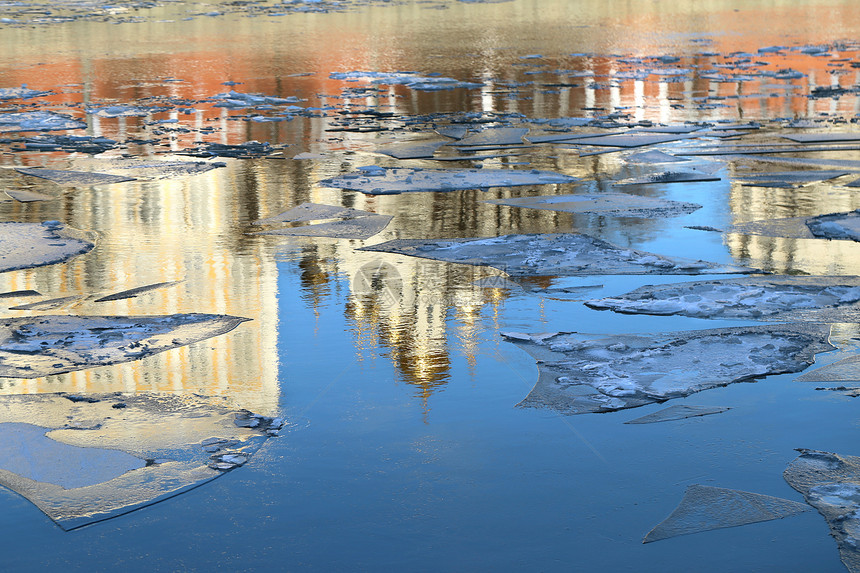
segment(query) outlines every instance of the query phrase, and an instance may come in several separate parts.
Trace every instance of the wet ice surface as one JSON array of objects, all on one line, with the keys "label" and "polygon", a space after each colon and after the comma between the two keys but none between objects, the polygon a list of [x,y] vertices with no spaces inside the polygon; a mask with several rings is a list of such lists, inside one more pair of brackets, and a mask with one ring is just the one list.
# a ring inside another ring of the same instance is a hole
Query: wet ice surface
[{"label": "wet ice surface", "polygon": [[646,285],[623,295],[586,301],[590,308],[632,314],[679,315],[703,318],[740,318],[760,320],[803,320],[841,322],[854,322],[860,315],[860,279],[853,277],[790,276],[786,277],[749,277],[712,281],[700,281],[660,285]]},{"label": "wet ice surface", "polygon": [[524,208],[580,213],[597,213],[610,216],[642,218],[669,217],[685,215],[700,209],[701,205],[636,195],[607,193],[603,194],[560,195],[512,198],[485,201],[489,203]]},{"label": "wet ice surface", "polygon": [[56,221],[48,221],[41,224],[29,223],[0,223],[0,272],[4,272],[32,267],[49,265],[66,261],[73,257],[89,252],[94,246],[93,242],[84,239],[85,233],[65,226]]},{"label": "wet ice surface", "polygon": [[462,169],[436,170],[425,169],[367,167],[355,173],[319,181],[321,186],[353,190],[372,195],[397,194],[407,192],[449,191],[471,189],[485,189],[493,187],[506,187],[551,184],[561,184],[575,182],[577,178],[553,172],[536,170]]},{"label": "wet ice surface", "polygon": [[685,405],[673,405],[658,411],[636,419],[625,422],[625,424],[647,424],[679,420],[694,417],[698,417],[722,413],[727,411],[731,408]]},{"label": "wet ice surface", "polygon": [[277,435],[285,421],[230,408],[216,400],[200,397],[168,395],[127,395],[117,394],[84,396],[61,394],[6,396],[0,408],[0,483],[27,498],[65,530],[74,529],[144,507],[196,487],[246,463],[268,437]]},{"label": "wet ice surface", "polygon": [[791,238],[818,238],[836,240],[860,241],[860,211],[850,211],[852,212],[827,214],[813,217],[795,217],[755,221],[733,225],[728,231],[736,233]]},{"label": "wet ice surface", "polygon": [[754,272],[750,269],[713,264],[709,262],[672,258],[633,249],[619,247],[587,235],[571,234],[543,234],[539,235],[511,235],[487,238],[435,240],[402,239],[365,247],[359,250],[393,253],[463,264],[489,266],[502,270],[511,276],[572,276],[614,274],[728,274]]},{"label": "wet ice surface", "polygon": [[276,216],[255,221],[255,225],[272,225],[280,223],[335,219],[334,221],[297,227],[283,228],[262,231],[254,234],[263,235],[298,236],[355,239],[367,239],[377,234],[387,227],[393,217],[389,215],[380,215],[370,212],[351,208],[309,203],[304,203]]},{"label": "wet ice surface", "polygon": [[860,572],[860,458],[821,451],[806,449],[798,449],[802,454],[788,465],[784,473],[785,480],[795,489],[804,495],[807,502],[818,510],[827,521],[832,536],[836,539],[843,564],[852,572]]},{"label": "wet ice surface", "polygon": [[102,185],[134,181],[135,177],[130,177],[101,173],[65,170],[45,169],[17,169],[17,172],[26,175],[45,179],[61,185],[76,186]]},{"label": "wet ice surface", "polygon": [[576,333],[523,334],[502,333],[508,339],[538,360],[539,380],[520,406],[550,408],[565,414],[614,411],[663,401],[738,382],[748,382],[769,375],[803,371],[812,363],[815,354],[834,348],[828,343],[829,327],[820,325],[787,324],[764,327],[739,327],[659,334],[598,336]]},{"label": "wet ice surface", "polygon": [[856,382],[860,381],[860,356],[854,355],[824,366],[810,370],[795,379],[800,382]]},{"label": "wet ice surface", "polygon": [[667,519],[656,526],[644,538],[643,543],[648,543],[680,535],[684,535],[729,527],[733,527],[788,517],[810,510],[807,505],[789,500],[755,493],[695,484],[688,487],[680,504]]},{"label": "wet ice surface", "polygon": [[9,377],[32,378],[142,359],[148,356],[226,333],[248,319],[230,316],[199,314],[178,314],[167,316],[43,316],[0,319],[0,376]]}]

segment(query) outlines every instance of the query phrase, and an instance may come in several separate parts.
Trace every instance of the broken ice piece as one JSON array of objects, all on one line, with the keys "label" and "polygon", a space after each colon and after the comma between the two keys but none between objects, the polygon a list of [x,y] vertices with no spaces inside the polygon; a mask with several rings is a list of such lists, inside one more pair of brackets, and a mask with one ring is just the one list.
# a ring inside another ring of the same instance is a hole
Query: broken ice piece
[{"label": "broken ice piece", "polygon": [[442,140],[436,139],[432,140],[414,141],[393,143],[377,148],[376,152],[393,157],[397,159],[425,159],[432,158],[436,150],[450,142],[447,140]]},{"label": "broken ice piece", "polygon": [[390,222],[393,218],[392,216],[371,214],[371,215],[326,223],[256,232],[255,235],[268,235],[318,237],[365,240],[381,232]]},{"label": "broken ice piece", "polygon": [[0,299],[13,298],[24,297],[43,296],[38,291],[27,289],[29,290],[7,291],[9,292],[0,293]]},{"label": "broken ice piece", "polygon": [[672,171],[663,171],[665,172],[656,173],[638,177],[621,180],[613,182],[614,186],[675,183],[694,182],[703,182],[718,181],[722,178],[712,174],[690,171],[686,172]]},{"label": "broken ice piece", "polygon": [[8,189],[4,192],[11,198],[19,202],[25,203],[51,200],[55,198],[53,196],[40,193],[22,190],[11,190]]},{"label": "broken ice piece", "polygon": [[700,209],[701,205],[637,195],[617,193],[605,193],[601,194],[559,195],[498,199],[484,201],[487,203],[517,207],[575,213],[593,213],[610,216],[640,218],[672,217],[688,214]]},{"label": "broken ice piece", "polygon": [[426,191],[449,191],[471,189],[484,189],[499,187],[570,183],[579,179],[550,171],[495,169],[437,169],[379,168],[372,172],[362,171],[319,181],[320,186],[359,191],[371,195]]},{"label": "broken ice piece", "polygon": [[807,503],[817,509],[827,522],[832,536],[836,539],[843,564],[853,573],[860,572],[860,458],[821,451],[797,448],[801,455],[789,464],[783,475],[788,484],[803,495]]},{"label": "broken ice piece", "polygon": [[599,137],[592,137],[576,142],[584,145],[593,146],[627,148],[632,148],[658,144],[677,141],[699,137],[699,134],[625,134],[611,135]]},{"label": "broken ice piece", "polygon": [[87,127],[86,123],[77,120],[69,116],[47,111],[32,111],[26,112],[0,113],[0,132],[15,132],[64,130],[83,129]]},{"label": "broken ice piece", "polygon": [[434,91],[461,88],[471,89],[483,87],[480,83],[463,82],[450,78],[438,76],[421,76],[416,72],[374,72],[353,71],[349,72],[334,72],[329,75],[331,79],[350,81],[365,81],[373,84],[394,85],[403,85],[411,89],[422,91]]},{"label": "broken ice piece", "polygon": [[523,138],[529,132],[528,128],[499,127],[501,128],[489,128],[479,132],[471,134],[459,140],[456,145],[459,147],[466,146],[496,146],[519,145],[523,145]]},{"label": "broken ice piece", "polygon": [[789,188],[795,186],[832,179],[846,175],[850,171],[822,170],[815,170],[811,171],[799,171],[777,172],[745,174],[736,174],[734,178],[746,186]]},{"label": "broken ice piece", "polygon": [[827,132],[823,133],[809,133],[781,135],[781,137],[798,143],[809,144],[839,142],[860,142],[860,133],[842,133]]},{"label": "broken ice piece", "polygon": [[94,302],[105,302],[137,297],[137,296],[141,294],[155,290],[172,286],[179,284],[184,281],[169,281],[167,282],[161,282],[143,286],[137,287],[127,290],[105,296],[94,300]]},{"label": "broken ice piece", "polygon": [[860,209],[849,212],[828,214],[810,218],[806,220],[806,225],[814,236],[820,238],[844,240],[860,241]]},{"label": "broken ice piece", "polygon": [[807,505],[793,501],[776,497],[743,491],[694,484],[688,487],[681,502],[671,515],[651,530],[644,539],[644,544],[677,536],[783,518],[805,512],[810,509]]},{"label": "broken ice piece", "polygon": [[794,379],[797,381],[802,382],[860,382],[860,356],[854,355],[824,366],[808,371]]},{"label": "broken ice piece", "polygon": [[49,180],[60,185],[79,186],[86,186],[110,184],[132,181],[135,181],[135,177],[130,177],[100,173],[81,171],[61,170],[41,168],[34,169],[18,168],[15,170],[22,174]]},{"label": "broken ice piece", "polygon": [[860,277],[840,276],[767,276],[643,286],[622,295],[586,301],[586,306],[599,310],[611,310],[622,314],[676,315],[703,318],[775,320],[799,320],[833,322],[853,322],[860,317]]},{"label": "broken ice piece", "polygon": [[136,360],[229,332],[248,319],[225,315],[195,314],[177,314],[164,316],[81,316],[47,315],[0,319],[0,377],[33,378]]},{"label": "broken ice piece", "polygon": [[223,437],[225,463],[234,468],[246,462],[272,434],[266,431],[233,426],[230,421],[237,413],[220,405],[220,401],[189,395],[156,394],[104,395],[87,395],[88,401],[69,402],[68,395],[39,394],[4,396],[5,407],[0,414],[0,483],[28,499],[66,531],[121,515],[180,494],[221,476],[224,470],[209,468],[210,454],[199,444],[214,433]]},{"label": "broken ice piece", "polygon": [[569,276],[623,274],[683,274],[687,275],[704,274],[749,273],[755,270],[741,267],[725,266],[707,262],[667,257],[633,249],[619,247],[589,235],[572,234],[529,234],[482,238],[444,239],[436,240],[402,239],[364,247],[357,250],[394,253],[455,263],[495,267],[511,276]]},{"label": "broken ice piece", "polygon": [[84,297],[80,295],[72,295],[74,296],[61,297],[10,307],[9,310],[50,310],[59,308],[69,303],[83,299]]},{"label": "broken ice piece", "polygon": [[641,152],[630,155],[625,159],[628,163],[651,164],[686,162],[691,160],[686,158],[678,157],[656,150],[651,150],[649,151]]},{"label": "broken ice piece", "polygon": [[712,407],[706,406],[684,405],[678,405],[671,406],[644,416],[624,422],[624,424],[644,424],[664,422],[704,416],[721,413],[728,411],[731,408],[725,407]]},{"label": "broken ice piece", "polygon": [[374,213],[357,209],[337,206],[312,203],[307,202],[296,206],[278,215],[271,217],[254,221],[253,224],[258,225],[267,225],[279,223],[294,222],[302,222],[315,220],[334,219],[349,219],[375,215]]},{"label": "broken ice piece", "polygon": [[35,223],[0,223],[0,272],[47,265],[63,262],[91,250],[94,244],[81,238],[82,232],[62,225],[57,222],[47,221],[41,224]]},{"label": "broken ice piece", "polygon": [[770,326],[739,327],[651,334],[593,335],[573,332],[535,335],[503,336],[537,359],[540,376],[533,389],[518,406],[551,409],[567,415],[621,410],[676,398],[738,382],[749,382],[769,375],[800,372],[813,363],[815,354],[833,349],[828,340],[830,329],[827,325],[790,323]]}]

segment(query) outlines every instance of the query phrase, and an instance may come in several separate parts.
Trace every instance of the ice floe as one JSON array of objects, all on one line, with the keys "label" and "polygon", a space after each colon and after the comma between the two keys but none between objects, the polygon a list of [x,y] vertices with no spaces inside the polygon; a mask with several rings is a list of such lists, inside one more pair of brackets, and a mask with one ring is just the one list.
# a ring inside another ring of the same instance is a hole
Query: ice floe
[{"label": "ice floe", "polygon": [[722,265],[701,261],[667,257],[643,251],[619,247],[597,238],[580,234],[525,234],[485,238],[444,239],[436,240],[402,239],[365,247],[359,250],[394,253],[456,263],[489,266],[502,270],[511,276],[573,276],[619,274],[726,274],[755,272],[753,269]]},{"label": "ice floe", "polygon": [[50,91],[42,91],[29,89],[25,83],[21,87],[11,88],[0,88],[0,101],[15,99],[30,99],[45,96],[54,93]]},{"label": "ice floe", "polygon": [[847,175],[850,171],[824,170],[815,170],[811,171],[793,171],[779,172],[757,173],[748,174],[740,173],[735,173],[735,180],[739,181],[744,185],[748,186],[769,187],[788,188],[815,182],[825,181]]},{"label": "ice floe", "polygon": [[299,236],[360,239],[366,239],[380,232],[389,224],[393,217],[388,215],[381,215],[357,209],[329,205],[309,203],[304,203],[276,216],[255,221],[255,225],[272,225],[280,223],[287,223],[334,219],[334,221],[297,227],[283,228],[259,232],[254,234],[265,235]]},{"label": "ice floe", "polygon": [[652,334],[593,335],[572,332],[540,334],[503,333],[506,339],[532,355],[538,362],[539,380],[520,406],[552,409],[565,414],[614,411],[667,400],[738,382],[749,382],[769,375],[798,372],[812,364],[815,354],[834,349],[828,342],[829,327],[817,324],[791,324],[727,328]]},{"label": "ice floe", "polygon": [[50,131],[55,130],[69,130],[86,128],[86,124],[67,115],[46,111],[29,111],[23,112],[0,113],[0,132]]},{"label": "ice floe", "polygon": [[60,185],[69,186],[88,186],[112,184],[126,182],[136,180],[132,177],[85,171],[62,170],[43,168],[17,168],[16,172],[26,175],[48,180]]},{"label": "ice floe", "polygon": [[796,217],[753,221],[732,225],[728,231],[734,233],[777,237],[810,239],[817,238],[836,240],[845,240],[860,241],[860,210],[822,215],[814,217]]},{"label": "ice floe", "polygon": [[795,378],[796,381],[803,382],[856,382],[860,381],[860,355],[853,355],[833,363],[829,364],[810,370]]},{"label": "ice floe", "polygon": [[56,221],[47,221],[41,224],[35,223],[16,223],[12,222],[0,223],[0,272],[47,265],[63,262],[73,257],[90,251],[94,246],[86,233],[63,225]]},{"label": "ice floe", "polygon": [[97,298],[92,302],[106,302],[131,298],[133,298],[145,293],[177,285],[184,281],[167,281],[137,287]]},{"label": "ice floe", "polygon": [[0,320],[0,377],[32,378],[136,360],[161,352],[190,344],[229,332],[248,319],[225,315],[199,314],[177,314],[162,316],[83,316],[43,315],[31,317],[8,318]]},{"label": "ice floe", "polygon": [[652,197],[618,193],[606,193],[602,194],[588,194],[541,196],[487,200],[486,203],[515,207],[575,213],[593,213],[603,215],[621,217],[646,218],[671,217],[689,214],[701,208],[698,204],[661,199]]},{"label": "ice floe", "polygon": [[854,322],[860,319],[860,277],[840,276],[768,276],[688,282],[658,285],[647,285],[622,295],[586,301],[585,304],[591,308],[629,314],[678,315],[702,318],[771,320],[798,320],[840,322]]},{"label": "ice floe", "polygon": [[373,84],[394,85],[402,85],[414,90],[427,91],[436,91],[460,88],[473,89],[483,87],[480,83],[460,81],[452,78],[437,76],[422,76],[415,72],[376,72],[353,71],[349,72],[332,72],[329,77],[333,79],[348,81],[361,81]]},{"label": "ice floe", "polygon": [[664,422],[704,416],[722,413],[731,409],[727,407],[714,407],[677,404],[638,418],[624,422],[626,424],[644,424]]},{"label": "ice floe", "polygon": [[691,182],[704,182],[719,181],[721,177],[711,174],[693,171],[666,171],[612,182],[614,186],[640,185],[649,184],[684,183]]},{"label": "ice floe", "polygon": [[797,449],[802,454],[789,464],[783,475],[789,485],[804,495],[806,502],[816,508],[826,520],[830,528],[831,535],[836,539],[843,564],[853,573],[860,572],[860,457],[850,456],[808,449]]},{"label": "ice floe", "polygon": [[561,184],[575,182],[577,178],[549,171],[531,170],[485,169],[437,169],[385,168],[370,166],[357,172],[319,181],[321,186],[359,191],[370,195],[397,194],[407,192],[449,191],[471,189],[486,189],[494,187],[506,187],[551,184]]},{"label": "ice floe", "polygon": [[269,437],[277,435],[285,423],[284,418],[265,416],[226,407],[217,400],[193,396],[145,394],[73,395],[67,394],[5,396],[0,404],[0,484],[24,496],[66,531],[124,514],[175,496],[214,479],[246,463]]},{"label": "ice floe", "polygon": [[805,504],[777,497],[737,490],[695,484],[688,487],[682,500],[672,514],[650,531],[642,542],[648,543],[682,535],[779,519],[805,512],[811,509]]}]

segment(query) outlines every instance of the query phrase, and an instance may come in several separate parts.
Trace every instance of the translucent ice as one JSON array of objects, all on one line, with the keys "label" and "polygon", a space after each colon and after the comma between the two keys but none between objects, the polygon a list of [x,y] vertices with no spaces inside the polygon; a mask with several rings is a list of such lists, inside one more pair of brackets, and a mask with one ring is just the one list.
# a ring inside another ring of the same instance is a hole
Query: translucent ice
[{"label": "translucent ice", "polygon": [[550,408],[565,414],[613,411],[659,402],[738,382],[748,382],[768,375],[797,372],[809,367],[816,353],[834,349],[828,342],[829,327],[816,324],[782,324],[773,326],[741,327],[653,334],[594,335],[575,333],[505,335],[507,339],[529,353],[538,361],[539,379],[529,395],[521,402],[521,406]]},{"label": "translucent ice", "polygon": [[610,216],[641,218],[671,217],[688,214],[700,209],[701,205],[637,195],[616,193],[557,195],[500,199],[484,201],[488,203],[526,208],[576,213],[593,213]]}]

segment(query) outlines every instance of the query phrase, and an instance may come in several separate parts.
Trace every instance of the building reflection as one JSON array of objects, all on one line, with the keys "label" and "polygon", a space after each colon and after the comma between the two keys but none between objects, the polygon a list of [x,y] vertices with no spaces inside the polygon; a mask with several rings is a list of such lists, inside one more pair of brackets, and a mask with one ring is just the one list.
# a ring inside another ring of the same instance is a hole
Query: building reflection
[{"label": "building reflection", "polygon": [[[762,33],[713,38],[700,49],[665,67],[689,70],[681,75],[630,75],[638,67],[625,59],[653,56],[657,49],[648,37],[672,28],[672,17],[696,15],[692,3],[675,0],[618,10],[615,3],[523,0],[482,7],[498,17],[469,35],[457,27],[436,26],[423,35],[394,33],[421,8],[413,4],[308,19],[296,15],[308,33],[284,39],[282,26],[259,18],[231,20],[229,31],[217,19],[197,20],[180,47],[169,25],[153,32],[168,48],[143,53],[119,40],[115,28],[83,26],[67,38],[58,27],[44,30],[45,43],[26,41],[27,30],[11,29],[2,45],[20,65],[0,71],[3,86],[34,82],[34,70],[55,84],[72,86],[46,100],[81,117],[84,107],[118,103],[192,108],[188,115],[174,110],[146,117],[101,118],[88,114],[88,133],[120,140],[166,138],[160,143],[131,144],[129,152],[154,157],[205,141],[236,144],[252,139],[290,145],[288,156],[305,150],[329,155],[331,160],[307,162],[276,159],[230,162],[227,168],[190,178],[63,191],[52,205],[1,204],[5,220],[60,219],[73,227],[96,230],[104,236],[97,250],[68,264],[0,275],[0,290],[35,289],[52,296],[119,290],[150,283],[188,279],[169,291],[103,305],[87,302],[57,311],[90,314],[165,314],[177,312],[218,312],[254,318],[227,335],[133,363],[34,380],[2,381],[2,392],[185,390],[227,396],[241,406],[269,412],[277,403],[277,271],[272,257],[276,242],[246,236],[249,221],[280,212],[305,201],[352,207],[395,216],[390,228],[374,239],[471,237],[518,233],[585,231],[618,244],[637,244],[661,235],[670,221],[574,215],[488,205],[482,200],[570,190],[575,186],[375,197],[317,187],[321,179],[369,163],[393,164],[370,153],[387,135],[334,132],[339,115],[267,123],[249,122],[245,111],[213,107],[207,98],[230,89],[224,81],[245,81],[237,91],[300,98],[304,107],[379,108],[401,116],[460,111],[522,114],[529,117],[605,116],[616,112],[631,120],[669,123],[858,113],[860,99],[850,94],[838,99],[809,99],[806,95],[813,86],[853,85],[859,73],[831,69],[832,59],[793,52],[753,57],[766,63],[753,71],[798,70],[804,77],[777,81],[715,66],[724,60],[710,53],[757,49],[784,39]],[[456,353],[475,365],[481,317],[505,304],[506,292],[474,285],[489,270],[355,251],[358,241],[308,241],[297,260],[305,302],[317,308],[342,277],[357,277],[365,266],[380,258],[395,266],[403,289],[393,303],[380,291],[352,293],[344,308],[360,360],[382,351],[428,411],[430,396],[449,382]],[[733,257],[785,273],[803,263],[810,272],[844,272],[857,252],[852,244],[729,235],[725,241]],[[483,83],[483,89],[423,92],[388,86],[374,94],[346,95],[343,90],[354,85],[329,79],[330,71],[416,69]],[[820,213],[820,201],[812,194],[784,194],[733,185],[727,201],[735,220]],[[517,66],[519,54],[507,51],[513,27],[537,29],[562,21],[595,23],[609,20],[631,36],[608,38],[599,24],[585,28],[575,36],[547,40],[552,52],[535,67]],[[574,151],[542,149],[529,156],[532,164],[588,179],[578,191],[610,191],[608,181],[628,167],[613,155],[579,158]],[[797,21],[816,21],[826,38],[857,27],[852,3],[811,13],[786,1],[773,3],[784,22],[770,22],[774,30],[795,29]],[[753,27],[754,2],[741,22],[732,10],[708,7],[708,19],[693,34]],[[48,164],[61,158],[49,153],[1,157],[2,163]],[[830,211],[857,209],[857,200],[841,195],[826,205]],[[596,52],[624,56],[572,55],[571,41]],[[55,45],[58,56],[41,67],[42,45]],[[455,4],[442,18],[458,19],[470,6]],[[426,59],[439,45],[450,46],[451,57]],[[181,129],[151,124],[153,119],[176,119]],[[485,162],[488,167],[505,166],[518,158]],[[212,50],[227,33],[238,40]]]}]

